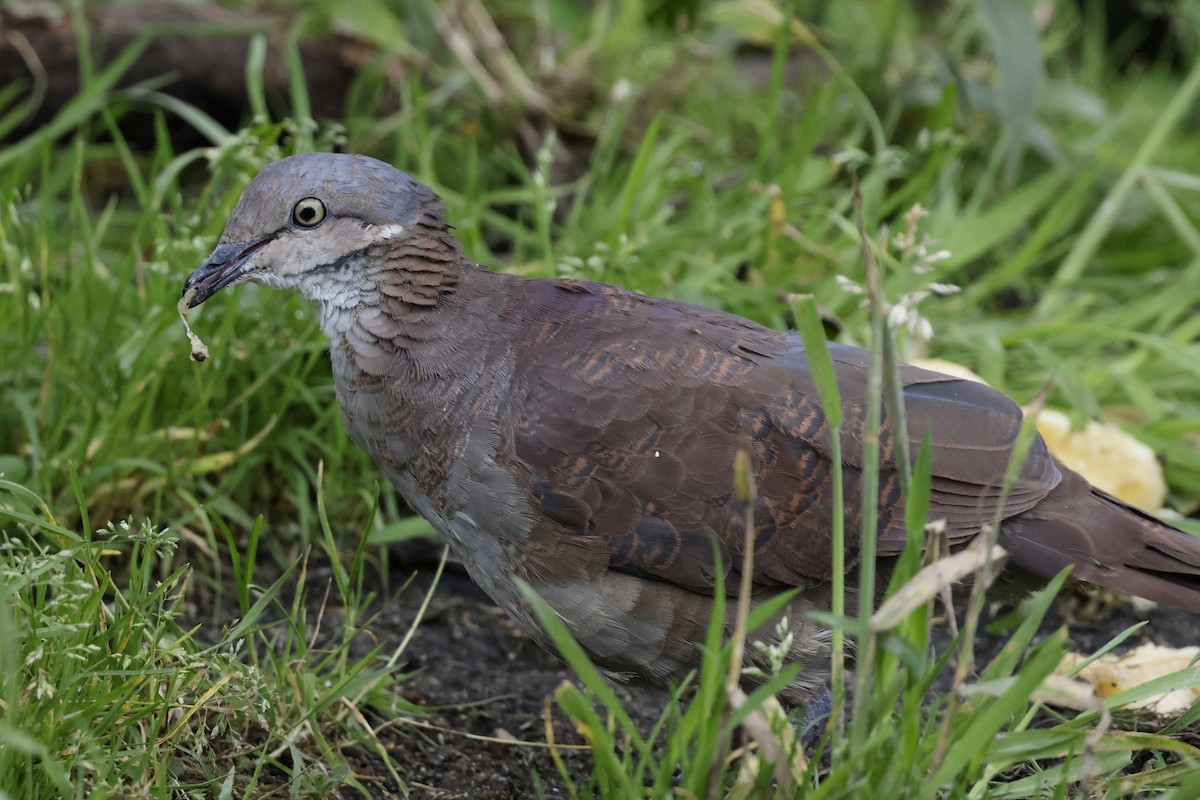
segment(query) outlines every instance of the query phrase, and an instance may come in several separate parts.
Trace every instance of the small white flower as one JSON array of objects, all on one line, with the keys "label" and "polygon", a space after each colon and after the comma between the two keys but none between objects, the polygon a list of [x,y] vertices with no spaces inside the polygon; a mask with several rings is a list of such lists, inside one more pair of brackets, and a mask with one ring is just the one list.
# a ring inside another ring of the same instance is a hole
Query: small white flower
[{"label": "small white flower", "polygon": [[841,290],[848,294],[857,295],[865,294],[865,288],[855,281],[844,275],[839,274],[835,276],[835,280]]},{"label": "small white flower", "polygon": [[30,666],[40,660],[44,654],[44,642],[35,649],[29,653],[24,662],[25,667]]}]

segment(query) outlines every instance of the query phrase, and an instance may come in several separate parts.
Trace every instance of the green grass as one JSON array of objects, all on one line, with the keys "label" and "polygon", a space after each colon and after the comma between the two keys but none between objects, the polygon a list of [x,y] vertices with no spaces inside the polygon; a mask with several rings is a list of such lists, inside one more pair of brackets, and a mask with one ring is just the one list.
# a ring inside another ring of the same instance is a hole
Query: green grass
[{"label": "green grass", "polygon": [[[358,75],[340,124],[303,119],[307,102],[300,67],[292,60],[294,119],[273,120],[252,58],[251,103],[260,116],[229,132],[196,110],[142,89],[114,88],[134,49],[105,68],[86,68],[79,94],[42,133],[0,149],[0,553],[6,599],[0,611],[0,789],[12,796],[257,796],[282,782],[301,794],[352,780],[338,748],[376,746],[338,700],[387,709],[398,661],[385,653],[349,654],[371,599],[361,586],[363,560],[383,558],[378,543],[417,532],[385,491],[375,512],[377,472],[342,432],[321,335],[301,301],[242,287],[191,320],[214,353],[209,363],[192,365],[174,307],[184,278],[209,252],[239,191],[264,163],[294,151],[338,146],[387,159],[439,190],[466,250],[480,262],[528,274],[581,276],[730,310],[780,328],[794,320],[788,293],[808,294],[843,342],[882,341],[867,307],[838,278],[866,284],[849,172],[860,179],[866,225],[887,298],[907,297],[934,331],[930,342],[900,329],[899,356],[939,355],[962,363],[1025,403],[1050,379],[1049,406],[1118,422],[1161,455],[1174,509],[1190,514],[1200,505],[1200,163],[1194,132],[1200,96],[1200,5],[1184,0],[1177,9],[1184,68],[1148,62],[1120,71],[1094,16],[1064,5],[1044,30],[1012,2],[958,2],[925,17],[896,2],[803,3],[791,26],[775,26],[768,5],[732,0],[698,10],[691,28],[677,29],[670,4],[495,3],[488,8],[510,36],[513,57],[466,65],[437,36],[438,4],[428,1],[399,14],[378,2],[336,21],[318,4],[299,4],[305,34],[348,29],[415,65],[398,84],[380,62]],[[1085,769],[1079,753],[1100,712],[1065,713],[1054,727],[1033,729],[1030,698],[1063,647],[1057,635],[1031,646],[1032,625],[1050,600],[1036,596],[1006,658],[957,696],[932,698],[922,613],[872,638],[852,607],[838,627],[884,675],[858,703],[820,783],[813,768],[798,779],[812,796],[1022,796],[1059,791]],[[711,639],[691,705],[669,704],[658,733],[636,733],[584,663],[572,661],[608,719],[565,688],[559,701],[595,734],[597,773],[580,791],[616,797],[645,785],[666,786],[677,767],[698,795],[735,777],[712,774],[712,758],[727,751],[731,720],[718,641]],[[1108,735],[1087,768],[1108,797],[1134,790],[1113,781],[1135,748],[1187,753],[1186,769],[1161,763],[1133,780],[1195,794],[1194,754],[1168,738]],[[327,648],[306,642],[302,598],[283,599],[311,552],[331,561],[346,620]],[[183,626],[179,610],[200,590],[237,609],[228,628]],[[153,152],[133,152],[116,124],[133,103],[155,110],[158,135]],[[180,117],[212,142],[207,149],[176,153],[165,133],[170,117]],[[748,41],[770,66],[759,86],[738,71]],[[552,157],[567,147],[579,167],[567,183],[552,184]],[[529,121],[547,117],[565,134],[529,144]],[[917,203],[928,211],[907,242],[890,242]],[[17,96],[0,92],[0,131],[21,115]],[[1008,766],[1049,760],[1013,784],[1002,780]],[[961,293],[917,300],[931,282],[959,284]],[[752,778],[754,797],[769,793],[765,771]]]},{"label": "green grass", "polygon": [[[359,786],[342,759],[344,746],[383,749],[359,723],[358,705],[378,691],[395,714],[408,707],[394,692],[403,678],[398,653],[381,653],[379,647],[352,655],[350,649],[360,629],[371,622],[356,615],[373,601],[352,578],[339,574],[332,603],[345,611],[333,633],[316,640],[309,618],[305,559],[283,571],[271,584],[261,584],[255,571],[255,549],[262,526],[260,518],[251,532],[248,553],[232,561],[237,613],[230,625],[215,630],[182,610],[196,595],[191,567],[174,563],[180,535],[147,522],[124,521],[81,535],[62,525],[39,499],[15,483],[0,481],[6,531],[2,563],[4,601],[0,615],[3,675],[0,768],[4,789],[11,797],[94,796],[215,796],[257,796],[281,783],[284,774],[293,792],[318,796],[339,785]],[[361,547],[345,566],[355,574],[362,573]]]}]

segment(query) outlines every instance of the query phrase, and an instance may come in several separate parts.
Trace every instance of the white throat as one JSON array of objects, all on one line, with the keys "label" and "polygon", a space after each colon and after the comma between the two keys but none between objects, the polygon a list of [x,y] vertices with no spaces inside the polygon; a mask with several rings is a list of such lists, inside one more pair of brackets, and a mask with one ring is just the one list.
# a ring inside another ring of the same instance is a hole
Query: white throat
[{"label": "white throat", "polygon": [[331,342],[336,342],[341,336],[347,332],[353,323],[354,315],[354,308],[361,298],[357,295],[353,304],[340,304],[332,299],[318,299],[318,307],[319,323],[323,331]]}]

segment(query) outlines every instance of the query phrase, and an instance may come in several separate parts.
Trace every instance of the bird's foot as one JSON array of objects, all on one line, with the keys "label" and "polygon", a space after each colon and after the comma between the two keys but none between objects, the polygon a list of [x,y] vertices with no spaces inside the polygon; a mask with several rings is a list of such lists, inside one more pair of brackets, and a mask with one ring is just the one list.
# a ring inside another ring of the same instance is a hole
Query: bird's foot
[{"label": "bird's foot", "polygon": [[802,716],[796,724],[796,732],[803,747],[808,750],[814,747],[824,732],[827,723],[833,710],[833,699],[829,688],[825,687],[812,697],[806,705]]}]

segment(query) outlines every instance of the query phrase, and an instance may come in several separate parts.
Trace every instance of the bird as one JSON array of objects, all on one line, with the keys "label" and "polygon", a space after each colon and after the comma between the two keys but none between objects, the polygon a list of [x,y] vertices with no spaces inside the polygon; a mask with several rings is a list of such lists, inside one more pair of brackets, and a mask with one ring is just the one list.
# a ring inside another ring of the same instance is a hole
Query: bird
[{"label": "bird", "polygon": [[[725,312],[583,280],[535,278],[489,270],[464,255],[436,192],[387,163],[357,154],[308,153],[270,163],[244,188],[208,261],[186,278],[181,306],[191,309],[233,284],[251,283],[291,290],[313,302],[329,348],[337,399],[349,436],[368,453],[411,508],[428,520],[477,584],[535,640],[554,651],[521,587],[523,581],[546,602],[591,659],[609,678],[662,685],[681,680],[698,664],[718,585],[735,596],[745,543],[753,543],[751,590],[754,603],[798,588],[789,603],[790,659],[802,667],[780,698],[799,705],[817,696],[829,682],[832,631],[807,612],[829,610],[834,564],[832,435],[802,338]],[[963,546],[999,517],[998,543],[1007,551],[1007,569],[1045,580],[1071,566],[1070,580],[1095,584],[1195,612],[1200,611],[1200,540],[1095,488],[1056,459],[1037,436],[1007,494],[1001,487],[1022,423],[1022,409],[1008,396],[983,384],[904,364],[900,367],[907,430],[895,431],[896,412],[883,400],[876,548],[879,562],[895,561],[907,542],[897,434],[916,447],[928,432],[933,446],[929,518],[943,521],[950,546]],[[832,342],[829,349],[843,404],[840,435],[846,531],[861,526],[869,353]],[[752,500],[735,490],[733,465],[740,446],[749,453],[755,487]],[[879,587],[857,587],[858,551],[848,544],[844,560],[851,597]],[[763,656],[746,647],[747,665]]]}]

